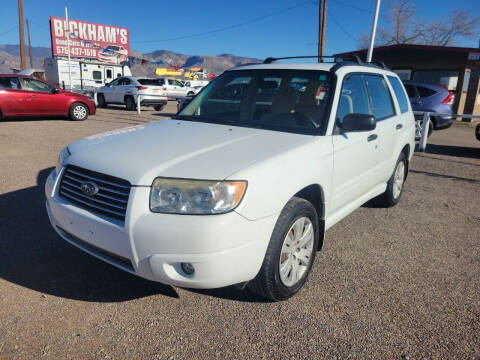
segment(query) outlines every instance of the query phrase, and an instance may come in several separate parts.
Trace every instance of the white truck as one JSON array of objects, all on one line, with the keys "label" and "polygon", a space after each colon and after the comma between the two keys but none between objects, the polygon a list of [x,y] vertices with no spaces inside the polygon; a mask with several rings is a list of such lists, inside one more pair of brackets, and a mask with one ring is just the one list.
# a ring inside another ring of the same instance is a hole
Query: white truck
[{"label": "white truck", "polygon": [[[92,95],[97,88],[102,86],[121,76],[131,76],[130,68],[126,65],[120,65],[99,63],[75,60],[70,60],[70,65],[71,89],[78,92],[83,92]],[[63,88],[70,89],[69,78],[69,71],[68,60],[54,57],[45,59],[45,68],[46,80]]]}]

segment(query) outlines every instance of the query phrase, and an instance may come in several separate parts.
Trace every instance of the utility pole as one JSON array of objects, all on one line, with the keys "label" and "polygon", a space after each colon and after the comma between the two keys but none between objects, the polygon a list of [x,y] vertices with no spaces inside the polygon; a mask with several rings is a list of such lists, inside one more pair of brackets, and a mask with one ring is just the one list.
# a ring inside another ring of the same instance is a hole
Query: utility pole
[{"label": "utility pole", "polygon": [[29,27],[29,23],[28,19],[26,19],[27,31],[28,43],[29,59],[30,63],[30,67],[33,68],[32,51],[31,45],[30,32]]},{"label": "utility pole", "polygon": [[325,44],[325,32],[326,22],[327,4],[327,0],[319,0],[319,18],[318,41],[318,63],[323,62],[322,58],[324,54]]},{"label": "utility pole", "polygon": [[18,0],[19,23],[20,47],[21,69],[22,70],[26,69],[26,56],[25,47],[24,30],[23,9],[23,0]]},{"label": "utility pole", "polygon": [[372,26],[370,41],[366,61],[371,63],[374,44],[378,19],[379,10],[380,6],[380,1],[382,0],[376,0],[376,7],[373,21]]}]

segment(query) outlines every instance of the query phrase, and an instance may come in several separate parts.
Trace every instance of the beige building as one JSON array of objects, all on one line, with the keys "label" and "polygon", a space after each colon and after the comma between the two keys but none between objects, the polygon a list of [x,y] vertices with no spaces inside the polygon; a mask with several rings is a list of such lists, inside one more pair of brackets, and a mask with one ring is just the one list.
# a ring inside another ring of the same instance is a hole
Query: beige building
[{"label": "beige building", "polygon": [[[480,115],[480,48],[474,48],[401,44],[396,45],[376,47],[373,52],[373,60],[381,60],[390,68],[399,74],[402,79],[442,84],[455,94],[455,101],[453,105],[454,112],[460,114]],[[335,56],[342,56],[354,54],[365,60],[368,49],[337,54]]]}]

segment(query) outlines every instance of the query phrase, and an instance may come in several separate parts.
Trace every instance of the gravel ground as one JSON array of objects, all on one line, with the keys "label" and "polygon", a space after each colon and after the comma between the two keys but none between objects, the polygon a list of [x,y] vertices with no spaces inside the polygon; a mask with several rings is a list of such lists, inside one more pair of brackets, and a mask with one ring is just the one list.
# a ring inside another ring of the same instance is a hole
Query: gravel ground
[{"label": "gravel ground", "polygon": [[0,124],[0,359],[214,359],[324,359],[364,358],[379,359],[480,359],[480,143],[474,139],[472,125],[459,124],[433,135],[426,152],[414,156],[402,201],[395,208],[385,209],[366,204],[327,232],[324,248],[318,255],[306,286],[293,298],[280,304],[261,301],[248,291],[241,292],[232,287],[214,290],[198,291],[167,286],[137,278],[85,254],[61,240],[50,227],[44,208],[43,184],[62,147],[78,138],[100,132],[156,119],[174,111],[174,104],[169,104],[164,115],[149,109],[140,116],[117,108],[101,109],[84,123],[63,120],[7,121]]}]

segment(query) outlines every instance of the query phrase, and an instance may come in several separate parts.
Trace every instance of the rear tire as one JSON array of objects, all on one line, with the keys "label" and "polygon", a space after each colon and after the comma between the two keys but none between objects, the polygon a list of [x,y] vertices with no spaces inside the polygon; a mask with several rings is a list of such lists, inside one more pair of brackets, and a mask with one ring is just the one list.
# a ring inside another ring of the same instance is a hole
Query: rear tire
[{"label": "rear tire", "polygon": [[105,98],[103,94],[98,94],[97,97],[98,107],[101,108],[105,108],[107,105],[106,101],[105,103]]},{"label": "rear tire", "polygon": [[83,121],[87,119],[89,114],[89,112],[88,108],[85,104],[77,102],[71,105],[69,113],[71,120],[78,121]]},{"label": "rear tire", "polygon": [[164,109],[165,105],[155,105],[154,108],[156,111],[162,111]]},{"label": "rear tire", "polygon": [[189,92],[188,91],[187,96],[192,96],[196,94],[193,92]]},{"label": "rear tire", "polygon": [[392,175],[389,180],[387,184],[387,189],[378,199],[383,206],[388,207],[392,207],[396,205],[399,201],[403,192],[404,184],[407,173],[407,161],[404,153],[402,152],[399,157]]},{"label": "rear tire", "polygon": [[129,111],[135,111],[136,109],[136,105],[134,100],[133,97],[129,96],[128,95],[125,99],[126,110],[127,109]]},{"label": "rear tire", "polygon": [[275,226],[260,270],[256,277],[248,283],[248,287],[257,294],[267,299],[274,301],[285,300],[297,293],[304,284],[313,264],[319,240],[319,225],[317,212],[311,203],[301,198],[293,197],[285,206],[280,215]]}]

